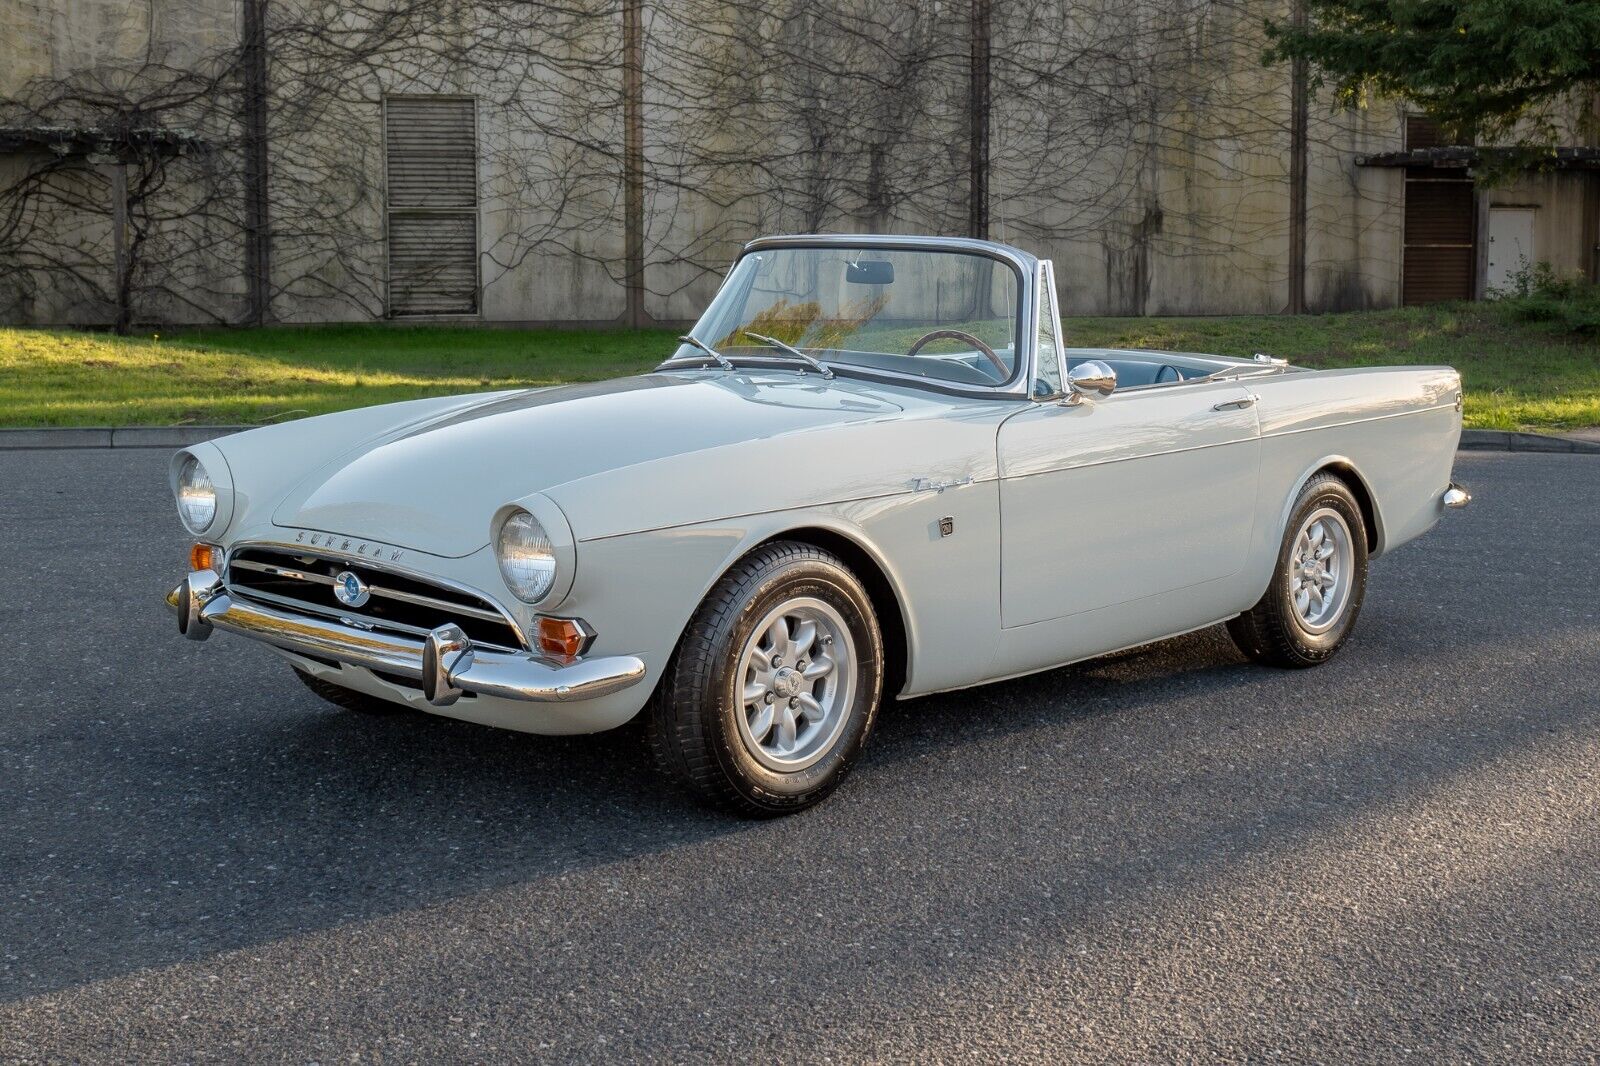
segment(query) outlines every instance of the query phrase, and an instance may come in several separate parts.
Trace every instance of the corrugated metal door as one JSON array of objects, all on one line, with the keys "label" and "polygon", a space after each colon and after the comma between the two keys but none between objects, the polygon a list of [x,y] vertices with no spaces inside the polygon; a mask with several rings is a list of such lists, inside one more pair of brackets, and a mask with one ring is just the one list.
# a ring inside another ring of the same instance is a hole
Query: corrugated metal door
[{"label": "corrugated metal door", "polygon": [[1451,300],[1469,300],[1474,295],[1475,235],[1474,188],[1471,178],[1441,175],[1436,169],[1419,169],[1407,173],[1405,188],[1405,215],[1403,277],[1403,304],[1412,305]]},{"label": "corrugated metal door", "polygon": [[479,309],[476,126],[475,100],[468,98],[441,96],[387,96],[384,108],[387,181],[388,307],[391,316],[476,314]]}]

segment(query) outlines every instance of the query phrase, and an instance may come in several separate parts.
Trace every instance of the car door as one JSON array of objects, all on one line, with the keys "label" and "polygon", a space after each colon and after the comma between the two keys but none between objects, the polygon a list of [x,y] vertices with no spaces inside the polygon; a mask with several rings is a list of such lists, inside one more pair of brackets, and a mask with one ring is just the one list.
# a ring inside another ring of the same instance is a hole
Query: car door
[{"label": "car door", "polygon": [[[1131,389],[1073,405],[1038,402],[1004,422],[996,439],[1001,480],[1001,622],[1006,629],[1096,610],[1160,611],[1161,598],[1185,588],[1185,612],[1205,611],[1211,600],[1190,587],[1217,582],[1216,603],[1225,604],[1236,595],[1225,580],[1243,569],[1254,528],[1260,441],[1253,394],[1235,381],[1197,381]],[[1151,632],[1152,638],[1209,620],[1202,618]]]}]

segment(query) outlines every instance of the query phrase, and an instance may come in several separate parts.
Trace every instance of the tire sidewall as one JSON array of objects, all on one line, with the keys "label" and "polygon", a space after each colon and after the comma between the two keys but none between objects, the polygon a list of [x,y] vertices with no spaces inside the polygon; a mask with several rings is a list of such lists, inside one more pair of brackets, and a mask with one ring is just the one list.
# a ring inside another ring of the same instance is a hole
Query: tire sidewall
[{"label": "tire sidewall", "polygon": [[[1301,495],[1287,525],[1273,578],[1274,611],[1282,621],[1282,629],[1293,654],[1307,662],[1319,662],[1331,656],[1345,640],[1355,623],[1363,602],[1368,568],[1368,549],[1366,527],[1360,508],[1352,493],[1340,480],[1320,477],[1308,485]],[[1320,633],[1313,633],[1304,628],[1294,604],[1287,577],[1291,567],[1294,545],[1303,524],[1312,513],[1324,507],[1340,514],[1348,529],[1352,548],[1352,587],[1343,613],[1335,625]]]},{"label": "tire sidewall", "polygon": [[[837,785],[859,754],[874,726],[883,683],[882,644],[871,604],[858,582],[842,566],[813,557],[780,561],[765,573],[713,641],[715,664],[706,698],[715,703],[705,717],[711,749],[724,773],[744,798],[764,808],[779,809],[812,803]],[[777,772],[763,765],[745,748],[736,716],[744,714],[739,656],[757,623],[779,604],[798,597],[815,597],[833,606],[843,616],[855,646],[856,675],[853,696],[843,728],[829,751],[820,760],[796,772]]]}]

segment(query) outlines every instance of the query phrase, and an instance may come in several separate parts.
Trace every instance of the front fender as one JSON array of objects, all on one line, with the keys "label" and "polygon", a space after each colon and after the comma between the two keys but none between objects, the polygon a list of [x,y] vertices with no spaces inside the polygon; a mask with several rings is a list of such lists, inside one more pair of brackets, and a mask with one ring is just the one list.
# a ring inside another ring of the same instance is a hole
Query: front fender
[{"label": "front fender", "polygon": [[[992,479],[938,492],[912,492],[798,510],[769,513],[583,541],[578,549],[580,576],[561,613],[586,618],[598,631],[595,654],[638,654],[646,664],[646,690],[653,689],[699,604],[728,569],[757,545],[776,539],[822,531],[850,542],[875,565],[894,596],[906,638],[906,683],[901,695],[913,695],[970,684],[985,674],[996,654],[1000,630],[997,573],[999,555],[998,482]],[[952,533],[941,532],[946,518]]]}]

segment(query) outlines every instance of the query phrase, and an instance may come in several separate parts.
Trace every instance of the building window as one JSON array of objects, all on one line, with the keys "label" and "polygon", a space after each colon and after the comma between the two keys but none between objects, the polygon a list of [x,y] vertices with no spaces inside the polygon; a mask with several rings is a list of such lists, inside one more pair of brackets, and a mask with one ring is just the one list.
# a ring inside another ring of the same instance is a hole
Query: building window
[{"label": "building window", "polygon": [[1410,113],[1405,116],[1405,146],[1407,150],[1425,149],[1441,146],[1444,142],[1437,123],[1426,115]]},{"label": "building window", "polygon": [[475,100],[465,96],[386,96],[384,103],[387,205],[388,312],[391,316],[472,315],[479,312],[477,129]]},{"label": "building window", "polygon": [[1470,141],[1465,145],[1458,145],[1453,141],[1448,140],[1439,126],[1431,117],[1420,113],[1407,113],[1405,117],[1405,146],[1407,150],[1427,149],[1450,146],[1470,146]]}]

